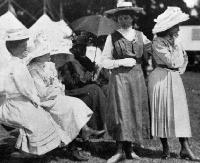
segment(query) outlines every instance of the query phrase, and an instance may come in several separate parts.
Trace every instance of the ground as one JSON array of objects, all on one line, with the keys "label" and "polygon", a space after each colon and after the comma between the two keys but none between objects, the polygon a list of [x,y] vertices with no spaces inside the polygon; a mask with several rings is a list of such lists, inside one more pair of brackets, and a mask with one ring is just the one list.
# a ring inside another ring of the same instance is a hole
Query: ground
[{"label": "ground", "polygon": [[[186,91],[189,107],[191,123],[192,130],[193,136],[190,140],[191,145],[192,149],[197,156],[200,156],[200,128],[199,130],[200,122],[200,73],[190,72],[186,72],[182,77]],[[41,159],[25,160],[17,160],[10,157],[9,154],[12,150],[13,151],[16,138],[15,132],[9,133],[5,132],[3,128],[0,128],[0,163],[27,163],[25,162],[32,163],[76,163],[70,157],[69,159],[69,154],[63,150],[56,150],[48,154]],[[160,159],[161,151],[161,145],[159,140],[150,140],[144,142],[144,148],[138,147],[136,149],[137,154],[143,158],[139,161],[133,160],[127,160],[121,161],[127,163],[190,163],[191,161],[184,160],[178,159],[178,155],[180,148],[180,146],[177,139],[170,139],[170,149],[172,153],[172,157],[168,160],[164,160]],[[92,155],[87,163],[104,163],[115,151],[115,146],[114,142],[110,141],[100,140],[93,140],[89,145]]]}]

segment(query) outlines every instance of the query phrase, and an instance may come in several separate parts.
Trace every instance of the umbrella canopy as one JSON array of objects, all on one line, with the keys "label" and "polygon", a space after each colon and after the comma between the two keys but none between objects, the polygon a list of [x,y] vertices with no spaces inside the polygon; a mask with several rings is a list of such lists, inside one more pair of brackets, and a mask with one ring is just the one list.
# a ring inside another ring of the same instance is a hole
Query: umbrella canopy
[{"label": "umbrella canopy", "polygon": [[115,30],[118,29],[118,24],[114,21],[113,20],[101,15],[93,15],[89,16],[86,16],[78,19],[73,22],[72,22],[71,26],[74,31],[85,31],[90,32],[97,36],[97,37],[103,35],[107,35],[111,33]]}]

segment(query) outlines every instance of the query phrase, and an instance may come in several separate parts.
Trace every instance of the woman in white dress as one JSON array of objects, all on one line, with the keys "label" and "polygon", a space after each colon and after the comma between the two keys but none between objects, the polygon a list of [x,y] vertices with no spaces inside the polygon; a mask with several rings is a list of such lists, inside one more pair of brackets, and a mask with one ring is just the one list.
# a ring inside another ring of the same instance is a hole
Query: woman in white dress
[{"label": "woman in white dress", "polygon": [[22,59],[26,56],[25,53],[27,45],[27,41],[29,38],[25,30],[20,29],[18,30],[11,30],[7,32],[6,46],[8,50],[12,55],[4,70],[1,74],[0,90],[0,94],[5,96],[4,100],[0,107],[0,123],[13,127],[20,129],[20,133],[15,147],[19,149],[24,152],[19,153],[15,152],[13,156],[20,157],[31,157],[34,155],[42,155],[58,147],[61,143],[62,138],[59,134],[57,126],[54,121],[51,117],[49,113],[43,110],[40,106],[40,100],[37,95],[37,91],[35,87],[34,82],[25,64],[23,64]]},{"label": "woman in white dress", "polygon": [[151,109],[151,115],[152,119],[151,126],[152,136],[156,137],[160,137],[163,147],[163,153],[162,158],[166,158],[170,157],[169,147],[168,145],[167,138],[171,138],[178,137],[181,145],[180,158],[188,158],[191,160],[199,160],[199,158],[195,157],[190,148],[188,142],[188,138],[191,137],[191,131],[189,115],[187,101],[185,92],[183,84],[180,75],[185,71],[188,61],[187,55],[178,42],[176,38],[177,38],[179,29],[179,23],[180,23],[189,19],[189,16],[181,11],[179,7],[168,7],[166,11],[157,17],[156,24],[153,29],[153,33],[156,35],[153,41],[153,58],[155,62],[156,67],[149,77],[149,86],[148,84]]},{"label": "woman in white dress", "polygon": [[41,101],[42,106],[49,112],[62,131],[65,138],[64,140],[65,144],[69,144],[71,142],[76,138],[80,131],[82,131],[82,137],[87,140],[90,135],[98,135],[96,136],[103,135],[104,130],[99,131],[91,129],[87,125],[87,123],[91,117],[93,112],[84,102],[77,98],[65,95],[65,90],[64,86],[58,79],[57,71],[54,63],[50,62],[50,53],[49,48],[47,42],[44,41],[42,37],[38,36],[35,41],[36,49],[33,53],[29,55],[30,61],[28,68],[31,75],[34,81],[39,96]]}]

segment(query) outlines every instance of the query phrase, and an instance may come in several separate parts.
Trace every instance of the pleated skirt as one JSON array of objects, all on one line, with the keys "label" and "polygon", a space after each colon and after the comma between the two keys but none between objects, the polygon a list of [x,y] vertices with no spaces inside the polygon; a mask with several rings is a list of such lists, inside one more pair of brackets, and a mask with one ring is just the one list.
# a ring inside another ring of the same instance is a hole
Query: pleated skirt
[{"label": "pleated skirt", "polygon": [[187,102],[186,95],[182,80],[178,72],[167,69],[161,68],[156,68],[149,76],[148,88],[151,110],[151,130],[152,136],[165,138],[176,137],[191,137],[191,131],[189,115]]}]

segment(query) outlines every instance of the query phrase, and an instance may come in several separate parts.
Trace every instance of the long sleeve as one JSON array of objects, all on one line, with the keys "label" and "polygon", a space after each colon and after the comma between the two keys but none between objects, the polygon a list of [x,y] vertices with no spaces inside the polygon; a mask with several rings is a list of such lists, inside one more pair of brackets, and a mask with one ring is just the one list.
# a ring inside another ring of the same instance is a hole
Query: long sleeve
[{"label": "long sleeve", "polygon": [[155,57],[156,56],[165,64],[169,67],[172,68],[178,68],[182,66],[184,62],[183,54],[183,50],[179,47],[181,46],[177,46],[174,48],[167,47],[167,46],[163,41],[156,39],[158,40],[154,41],[152,46]]},{"label": "long sleeve", "polygon": [[38,96],[37,95],[37,91],[35,87],[34,82],[26,66],[22,64],[18,63],[17,62],[16,66],[13,71],[12,76],[12,77],[19,92],[21,93],[28,98],[33,102],[34,102],[39,105],[40,104],[40,100]]},{"label": "long sleeve", "polygon": [[112,44],[111,35],[109,35],[106,40],[104,48],[102,54],[101,62],[100,66],[105,68],[108,69],[112,69],[118,67],[119,67],[119,66],[116,61],[118,60],[114,60],[112,56],[113,48],[114,48]]},{"label": "long sleeve", "polygon": [[152,54],[152,43],[142,32],[142,36],[144,45],[144,50],[147,54],[148,53]]},{"label": "long sleeve", "polygon": [[188,57],[186,51],[183,50],[183,54],[184,62],[183,64],[179,69],[180,74],[183,74],[185,72],[188,62]]},{"label": "long sleeve", "polygon": [[50,79],[51,77],[53,87],[57,89],[60,89],[61,94],[64,94],[65,90],[65,86],[60,82],[62,81],[59,81],[58,76],[58,74],[54,63],[50,62],[45,63],[47,64],[46,68],[47,66],[46,72],[50,73],[49,74]]},{"label": "long sleeve", "polygon": [[45,84],[41,75],[40,72],[35,69],[31,69],[30,72],[35,84],[35,86],[36,86],[39,97],[43,99],[44,97],[45,99],[47,95],[47,91],[48,87],[46,87],[46,84]]},{"label": "long sleeve", "polygon": [[44,66],[46,67],[45,69],[41,68],[38,66],[33,65],[31,66],[30,67],[30,71],[32,78],[33,76],[34,82],[36,87],[40,98],[43,103],[43,101],[54,100],[58,95],[63,94],[64,94],[64,85],[62,88],[62,84],[58,81],[57,76],[57,75],[53,73],[56,73],[52,71],[51,67],[48,67],[52,65]]}]

